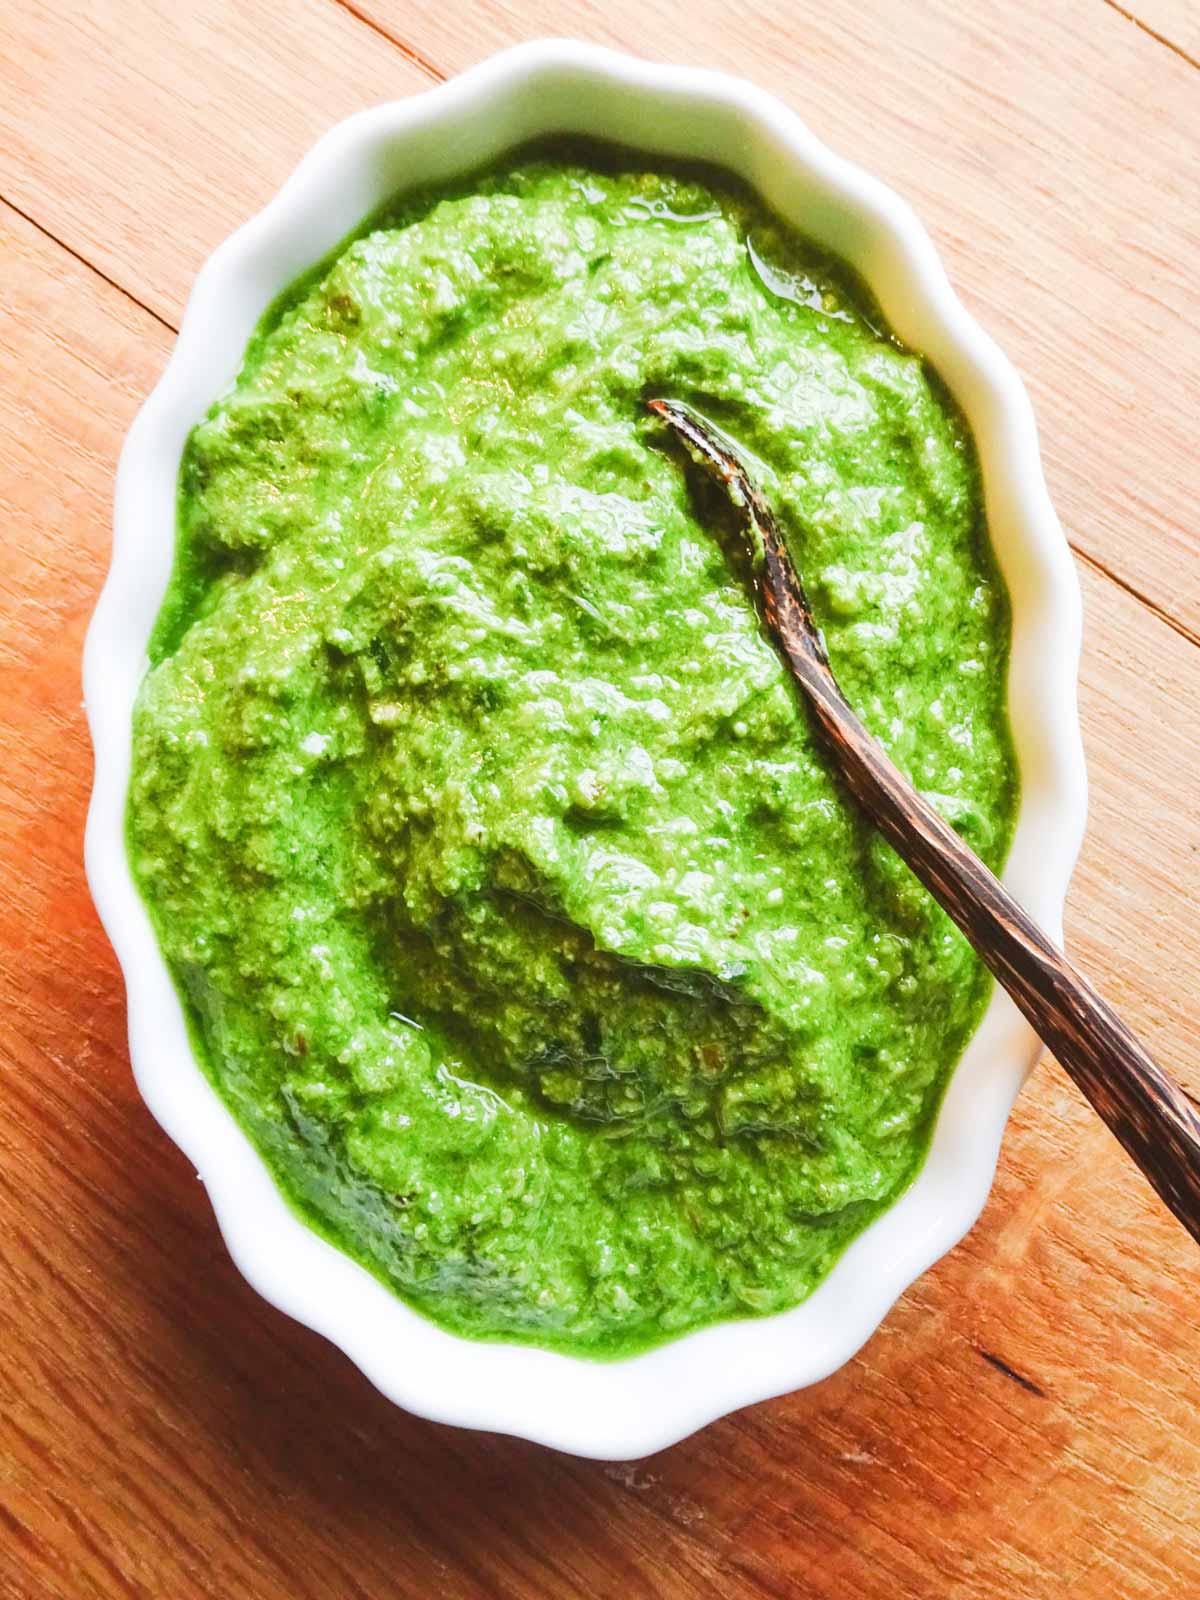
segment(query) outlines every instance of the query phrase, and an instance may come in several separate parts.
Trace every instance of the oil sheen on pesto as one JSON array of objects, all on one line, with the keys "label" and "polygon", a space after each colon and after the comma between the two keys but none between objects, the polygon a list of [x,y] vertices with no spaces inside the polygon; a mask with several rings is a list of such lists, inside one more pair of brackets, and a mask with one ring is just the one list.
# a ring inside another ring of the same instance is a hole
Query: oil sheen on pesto
[{"label": "oil sheen on pesto", "polygon": [[746,449],[791,541],[843,686],[882,744],[987,861],[998,866],[1009,844],[1016,781],[1003,704],[1009,612],[988,544],[973,452],[960,417],[922,361],[897,346],[851,278],[722,177],[578,151],[537,157],[384,214],[267,314],[234,385],[190,435],[180,480],[178,560],[137,707],[129,824],[131,858],[211,1078],[301,1216],[447,1329],[595,1354],[622,1354],[721,1318],[777,1311],[803,1299],[919,1166],[943,1087],[987,999],[983,972],[947,920],[848,803],[721,547],[699,519],[691,481],[641,402],[655,392],[690,400]]}]

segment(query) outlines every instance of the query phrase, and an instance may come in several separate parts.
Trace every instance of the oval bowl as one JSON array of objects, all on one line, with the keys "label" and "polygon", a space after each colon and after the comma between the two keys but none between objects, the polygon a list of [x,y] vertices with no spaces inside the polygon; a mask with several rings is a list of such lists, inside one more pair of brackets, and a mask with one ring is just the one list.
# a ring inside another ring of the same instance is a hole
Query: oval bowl
[{"label": "oval bowl", "polygon": [[172,568],[177,471],[188,431],[236,375],[249,335],[273,297],[393,194],[483,167],[526,139],[554,133],[589,135],[665,156],[702,159],[736,171],[785,219],[850,263],[869,284],[896,334],[935,365],[961,405],[977,440],[992,540],[1013,600],[1009,708],[1024,789],[1005,881],[1039,921],[1061,941],[1063,902],[1086,819],[1086,786],[1075,696],[1082,608],[1073,562],[1045,488],[1031,405],[1014,369],[956,299],[928,236],[908,206],[882,184],[830,152],[789,109],[751,84],[713,71],[657,66],[577,42],[552,40],[514,47],[430,92],[365,111],[339,124],[316,145],[271,203],[215,251],[197,278],[169,366],[130,429],[117,472],[112,565],[85,642],[84,691],[96,762],[86,836],[86,865],[94,900],[125,974],[132,1069],[149,1110],[199,1170],[234,1262],[267,1300],[338,1345],[385,1395],[416,1414],[460,1426],[502,1431],[596,1459],[630,1459],[664,1447],[733,1409],[819,1381],[847,1361],[869,1337],[905,1288],[965,1234],[987,1199],[1007,1114],[1041,1046],[1005,996],[997,992],[949,1083],[926,1162],[909,1189],[858,1238],[807,1302],[770,1318],[719,1324],[625,1361],[598,1362],[511,1344],[466,1341],[437,1328],[298,1220],[193,1057],[179,1000],[129,869],[122,825],[131,758],[131,718],[152,625]]}]

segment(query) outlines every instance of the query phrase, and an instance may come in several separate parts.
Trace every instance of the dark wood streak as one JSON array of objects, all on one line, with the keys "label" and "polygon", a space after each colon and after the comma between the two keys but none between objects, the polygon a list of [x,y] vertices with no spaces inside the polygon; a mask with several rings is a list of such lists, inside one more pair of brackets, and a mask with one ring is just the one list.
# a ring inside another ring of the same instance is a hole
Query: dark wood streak
[{"label": "dark wood streak", "polygon": [[1047,1398],[1046,1391],[1038,1384],[1014,1368],[1000,1357],[982,1346],[974,1346],[982,1359],[996,1370],[1027,1392],[1039,1398]]},{"label": "dark wood streak", "polygon": [[1184,1227],[1200,1243],[1200,1118],[1179,1086],[1162,1071],[1105,1000],[1069,962],[946,821],[919,794],[863,726],[837,684],[802,585],[770,509],[731,444],[690,408],[675,401],[656,399],[647,404],[677,435],[695,461],[721,484],[744,519],[755,545],[751,582],[762,619],[783,660],[804,693],[849,790],[873,823],[953,920]]}]

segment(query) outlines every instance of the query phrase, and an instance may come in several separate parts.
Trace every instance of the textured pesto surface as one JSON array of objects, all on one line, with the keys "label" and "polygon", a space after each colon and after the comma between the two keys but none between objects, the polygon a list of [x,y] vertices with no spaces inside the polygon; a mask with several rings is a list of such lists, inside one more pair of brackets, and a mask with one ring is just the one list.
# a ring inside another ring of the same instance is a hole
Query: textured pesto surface
[{"label": "textured pesto surface", "polygon": [[699,522],[690,482],[640,403],[654,391],[692,400],[750,451],[796,552],[844,688],[884,745],[991,864],[1005,857],[1016,780],[1003,706],[1009,616],[987,543],[972,451],[961,421],[921,363],[881,334],[877,315],[843,274],[712,174],[658,174],[595,155],[523,163],[374,223],[264,320],[237,383],[191,434],[181,478],[178,563],[136,712],[129,829],[132,862],[189,1011],[205,1067],[299,1211],[432,1317],[454,1330],[616,1355],[719,1318],[778,1310],[802,1299],[919,1165],[942,1088],[987,998],[983,973],[950,925],[845,800],[718,544]]}]

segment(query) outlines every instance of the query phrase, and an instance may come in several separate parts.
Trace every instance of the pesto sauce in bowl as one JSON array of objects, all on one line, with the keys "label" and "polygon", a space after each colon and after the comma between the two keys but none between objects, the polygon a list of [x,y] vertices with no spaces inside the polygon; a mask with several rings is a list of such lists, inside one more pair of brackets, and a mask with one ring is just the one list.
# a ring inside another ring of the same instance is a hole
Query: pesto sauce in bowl
[{"label": "pesto sauce in bowl", "polygon": [[128,823],[131,860],[210,1077],[303,1218],[447,1329],[594,1355],[624,1355],[718,1319],[779,1311],[801,1301],[919,1168],[943,1088],[985,1005],[990,982],[959,934],[850,803],[643,398],[657,392],[689,400],[739,440],[789,535],[842,687],[892,756],[994,869],[1008,849],[1018,787],[1005,710],[1009,607],[988,543],[974,453],[962,419],[931,372],[890,338],[862,288],[726,176],[599,149],[559,148],[384,213],[274,306],[256,332],[237,381],[189,436],[181,472],[177,559],[136,710]]}]

